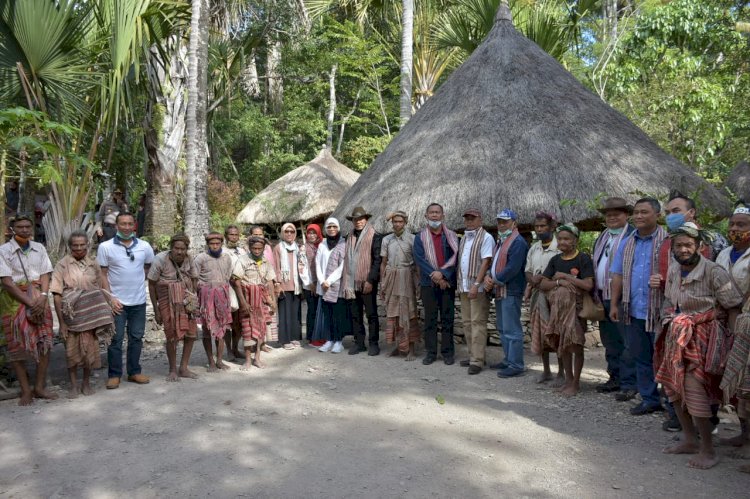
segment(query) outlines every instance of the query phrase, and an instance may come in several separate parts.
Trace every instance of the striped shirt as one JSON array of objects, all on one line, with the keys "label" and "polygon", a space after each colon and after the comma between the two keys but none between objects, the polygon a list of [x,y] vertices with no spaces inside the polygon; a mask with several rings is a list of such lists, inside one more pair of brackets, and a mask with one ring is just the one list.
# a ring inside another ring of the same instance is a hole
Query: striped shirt
[{"label": "striped shirt", "polygon": [[29,281],[37,281],[41,276],[52,272],[53,268],[46,250],[43,245],[33,241],[29,241],[30,247],[28,252],[24,253],[14,237],[8,242],[0,246],[0,277],[11,277],[14,283],[19,283],[27,281],[27,274]]},{"label": "striped shirt", "polygon": [[264,258],[257,264],[248,253],[240,257],[235,264],[232,272],[233,278],[240,280],[242,284],[249,285],[264,285],[269,281],[273,281],[276,277],[272,265]]},{"label": "striped shirt", "polygon": [[665,286],[665,298],[662,309],[662,317],[667,316],[669,310],[674,309],[676,313],[693,314],[706,312],[710,309],[718,306],[727,309],[740,306],[742,302],[742,295],[732,281],[727,271],[716,263],[710,261],[701,256],[700,263],[683,278],[681,265],[670,265]]},{"label": "striped shirt", "polygon": [[145,241],[135,238],[132,244],[127,248],[118,241],[116,237],[100,244],[97,251],[97,261],[101,267],[106,267],[108,271],[107,275],[112,293],[124,306],[132,306],[146,304],[146,278],[143,266],[150,265],[154,259],[154,253],[152,247]]}]

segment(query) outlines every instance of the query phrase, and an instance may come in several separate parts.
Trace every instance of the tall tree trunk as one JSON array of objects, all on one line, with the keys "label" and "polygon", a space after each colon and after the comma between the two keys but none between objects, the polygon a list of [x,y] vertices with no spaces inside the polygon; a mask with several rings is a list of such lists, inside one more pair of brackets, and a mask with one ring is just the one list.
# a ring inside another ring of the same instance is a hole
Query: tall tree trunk
[{"label": "tall tree trunk", "polygon": [[272,114],[276,115],[280,114],[283,106],[283,80],[280,72],[281,62],[281,42],[275,38],[269,41],[267,53],[267,89],[268,97]]},{"label": "tall tree trunk", "polygon": [[191,29],[188,56],[188,98],[186,120],[186,132],[187,136],[186,147],[187,171],[184,211],[185,233],[191,239],[191,248],[201,251],[205,246],[204,235],[208,232],[209,218],[207,195],[207,166],[206,129],[207,81],[209,8],[208,0],[192,0]]},{"label": "tall tree trunk", "polygon": [[247,96],[253,99],[258,99],[261,95],[261,91],[259,83],[256,60],[256,52],[254,48],[250,53],[246,65],[241,74],[241,86]]},{"label": "tall tree trunk", "polygon": [[602,0],[602,15],[605,26],[604,33],[604,38],[605,42],[617,38],[618,22],[618,0]]},{"label": "tall tree trunk", "polygon": [[146,108],[144,141],[148,159],[145,234],[150,235],[172,235],[177,231],[178,211],[177,193],[178,175],[178,162],[182,154],[186,126],[185,122],[187,103],[187,48],[178,37],[173,37],[169,42],[170,61],[165,62],[156,48],[151,48],[149,62],[146,67],[149,81],[148,87],[150,98]]},{"label": "tall tree trunk", "polygon": [[330,150],[332,147],[334,122],[336,106],[336,100],[335,81],[337,69],[337,64],[334,63],[329,74],[329,107],[327,121],[327,130],[326,147]]},{"label": "tall tree trunk", "polygon": [[414,7],[414,0],[402,0],[402,25],[401,48],[400,96],[400,126],[402,127],[410,120],[412,113],[412,105],[411,101],[412,93],[412,75],[413,53],[413,29]]}]

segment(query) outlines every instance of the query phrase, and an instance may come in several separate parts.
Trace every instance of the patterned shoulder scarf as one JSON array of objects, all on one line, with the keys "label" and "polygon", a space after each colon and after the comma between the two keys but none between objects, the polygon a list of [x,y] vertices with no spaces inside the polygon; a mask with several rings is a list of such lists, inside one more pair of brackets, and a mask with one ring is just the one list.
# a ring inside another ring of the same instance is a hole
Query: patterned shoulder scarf
[{"label": "patterned shoulder scarf", "polygon": [[[468,277],[471,282],[475,282],[478,276],[478,273],[481,266],[481,249],[483,245],[486,232],[481,226],[476,231],[470,250],[467,272],[468,272]],[[461,240],[458,253],[463,254],[467,240],[466,234]],[[464,278],[460,263],[458,266],[458,282],[461,283]]]},{"label": "patterned shoulder scarf", "polygon": [[372,257],[372,243],[375,233],[374,227],[368,222],[357,238],[353,233],[346,239],[346,246],[344,266],[344,296],[347,300],[356,298],[356,291],[362,291],[365,282],[370,269]]},{"label": "patterned shoulder scarf", "polygon": [[[605,269],[605,276],[604,281],[606,284],[606,288],[601,290],[604,300],[610,299],[611,291],[610,287],[611,277],[609,272],[614,256],[619,248],[622,241],[632,233],[633,229],[631,225],[626,224],[618,235],[611,235],[608,229],[605,229],[596,240],[594,246],[594,252],[592,258],[595,271],[603,254],[607,251],[608,263]],[[595,287],[598,281],[594,279]]]},{"label": "patterned shoulder scarf", "polygon": [[[624,248],[623,259],[623,274],[622,295],[623,313],[625,318],[626,324],[630,323],[629,305],[633,263],[634,263],[635,249],[637,231],[633,231],[627,240]],[[650,332],[655,332],[659,324],[663,293],[661,290],[655,290],[649,287],[648,296],[648,308],[646,320],[646,330]],[[657,226],[657,228],[651,236],[652,240],[651,261],[651,273],[656,272],[659,267],[659,256],[661,245],[664,240],[667,236],[667,232],[661,226]]]},{"label": "patterned shoulder scarf", "polygon": [[[511,245],[520,235],[519,231],[514,227],[510,236],[506,237],[504,241],[499,241],[496,246],[494,252],[497,258],[494,270],[493,279],[496,279],[499,274],[506,268],[508,253]],[[504,299],[507,295],[507,290],[505,286],[495,285],[495,294],[496,298]]]},{"label": "patterned shoulder scarf", "polygon": [[421,231],[419,236],[422,242],[426,258],[434,270],[446,269],[455,266],[458,252],[458,238],[455,232],[448,229],[443,224],[442,229],[449,246],[453,252],[451,258],[446,260],[445,264],[441,267],[438,266],[435,250],[432,237],[430,230],[426,227]]}]

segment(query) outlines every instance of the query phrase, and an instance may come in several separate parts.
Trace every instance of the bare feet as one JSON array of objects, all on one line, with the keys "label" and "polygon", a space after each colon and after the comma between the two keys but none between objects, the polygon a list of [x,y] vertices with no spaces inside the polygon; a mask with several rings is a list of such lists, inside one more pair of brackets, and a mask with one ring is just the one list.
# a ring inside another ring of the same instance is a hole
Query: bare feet
[{"label": "bare feet", "polygon": [[81,387],[81,393],[85,396],[90,396],[94,394],[95,390],[89,385],[85,385]]},{"label": "bare feet", "polygon": [[31,392],[22,392],[18,403],[19,406],[28,406],[32,404],[33,404],[33,393]]},{"label": "bare feet", "polygon": [[565,385],[565,378],[562,376],[558,375],[552,382],[550,385],[552,388],[556,388],[560,391]]},{"label": "bare feet", "polygon": [[398,348],[399,347],[396,347],[389,353],[388,357],[396,357],[401,355],[401,353]]},{"label": "bare feet", "polygon": [[219,368],[215,365],[214,364],[210,364],[207,368],[207,372],[212,373],[218,372]]},{"label": "bare feet", "polygon": [[748,440],[744,434],[740,434],[730,438],[720,438],[718,441],[718,445],[723,446],[742,447]]},{"label": "bare feet", "polygon": [[166,381],[169,382],[176,382],[180,381],[179,377],[176,372],[170,372],[166,378]]},{"label": "bare feet", "polygon": [[262,351],[268,353],[268,352],[272,352],[273,350],[274,349],[269,346],[270,345],[264,344],[262,348]]},{"label": "bare feet", "polygon": [[728,453],[729,456],[736,459],[750,459],[750,443],[745,445],[741,446],[734,449]]},{"label": "bare feet", "polygon": [[671,446],[665,447],[662,452],[666,454],[697,454],[699,451],[699,446],[697,442],[681,441],[676,444]]},{"label": "bare feet", "polygon": [[241,366],[240,366],[239,370],[242,371],[247,372],[251,370],[251,365],[248,363],[246,363]]},{"label": "bare feet", "polygon": [[262,369],[266,367],[266,363],[262,361],[257,359],[252,362],[252,365],[258,368]]},{"label": "bare feet", "polygon": [[244,359],[245,358],[245,354],[244,353],[239,351],[240,350],[234,350],[230,353],[232,354],[234,358],[230,360]]},{"label": "bare feet", "polygon": [[35,389],[34,388],[33,393],[34,398],[45,399],[50,400],[54,400],[58,399],[58,395],[49,391],[45,389]]},{"label": "bare feet", "polygon": [[567,386],[566,386],[561,390],[561,394],[566,397],[571,397],[577,395],[579,388],[574,383],[573,385]]},{"label": "bare feet", "polygon": [[186,368],[184,369],[180,369],[179,372],[179,376],[184,378],[197,379],[198,377],[199,376],[188,369]]},{"label": "bare feet", "polygon": [[553,379],[551,372],[544,372],[536,379],[536,383],[540,384],[549,381]]},{"label": "bare feet", "polygon": [[406,357],[405,360],[406,361],[413,361],[417,358],[415,353],[411,351],[409,352],[408,352]]},{"label": "bare feet", "polygon": [[68,399],[77,399],[81,392],[77,386],[72,386],[69,390],[67,396]]},{"label": "bare feet", "polygon": [[230,368],[229,366],[225,364],[221,361],[219,361],[216,363],[216,367],[221,370],[229,370]]},{"label": "bare feet", "polygon": [[710,454],[698,453],[697,455],[691,458],[688,462],[687,466],[694,469],[700,469],[704,470],[709,469],[717,464],[720,460],[718,455],[714,454]]}]

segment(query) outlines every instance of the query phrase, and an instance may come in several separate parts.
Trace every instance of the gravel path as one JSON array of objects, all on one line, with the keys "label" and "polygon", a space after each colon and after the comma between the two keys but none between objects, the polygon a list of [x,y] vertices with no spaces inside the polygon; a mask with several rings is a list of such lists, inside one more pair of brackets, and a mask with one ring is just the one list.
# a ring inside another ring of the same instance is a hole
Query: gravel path
[{"label": "gravel path", "polygon": [[[430,366],[393,358],[323,354],[313,350],[275,351],[266,357],[269,368],[243,373],[234,364],[230,372],[209,375],[200,364],[206,359],[198,344],[191,363],[201,378],[166,384],[166,358],[160,349],[144,351],[144,372],[153,378],[146,387],[125,383],[117,391],[104,390],[106,371],[98,371],[95,396],[18,407],[15,400],[0,402],[0,497],[223,497],[346,498],[421,497],[746,497],[750,476],[736,472],[738,461],[727,458],[711,471],[689,470],[686,456],[664,456],[660,451],[674,436],[661,431],[661,416],[632,417],[626,413],[630,405],[596,393],[592,387],[604,378],[602,348],[587,352],[583,393],[569,400],[533,383],[540,365],[527,355],[530,371],[525,377],[500,381],[491,370],[469,377],[464,368],[436,363]],[[63,378],[61,345],[55,348],[55,382]],[[726,436],[737,429],[736,419],[727,415],[719,433]],[[489,348],[490,361],[498,361],[499,348]],[[459,358],[465,358],[465,346],[458,346]]]}]

